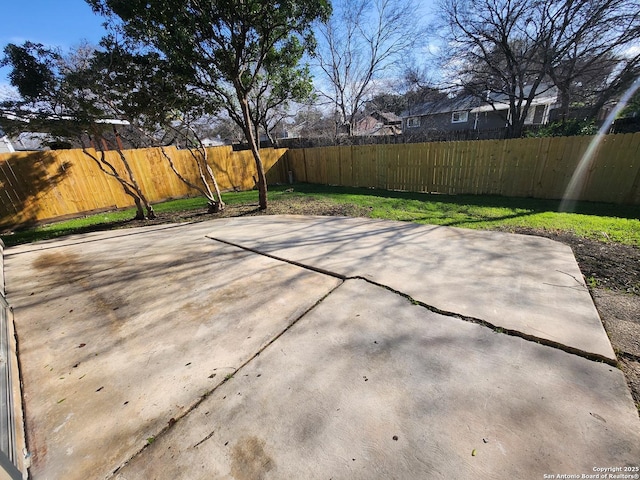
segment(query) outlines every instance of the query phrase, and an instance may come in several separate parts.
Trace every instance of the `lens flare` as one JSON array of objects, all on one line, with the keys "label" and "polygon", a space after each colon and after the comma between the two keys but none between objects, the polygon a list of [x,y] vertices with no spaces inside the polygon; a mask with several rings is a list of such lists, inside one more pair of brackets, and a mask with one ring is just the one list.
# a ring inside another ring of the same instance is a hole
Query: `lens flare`
[{"label": "lens flare", "polygon": [[631,86],[620,99],[616,106],[610,113],[596,135],[593,138],[575,170],[569,183],[564,193],[559,209],[560,212],[569,212],[573,211],[581,189],[584,184],[586,174],[593,160],[594,155],[597,148],[606,133],[610,128],[615,119],[622,109],[624,109],[630,99],[640,87],[640,77],[638,77]]}]

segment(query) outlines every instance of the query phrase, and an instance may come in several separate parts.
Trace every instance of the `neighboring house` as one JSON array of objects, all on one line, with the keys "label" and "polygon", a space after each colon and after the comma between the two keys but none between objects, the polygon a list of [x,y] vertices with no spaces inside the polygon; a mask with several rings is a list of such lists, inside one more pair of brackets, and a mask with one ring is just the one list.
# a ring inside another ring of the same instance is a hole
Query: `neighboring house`
[{"label": "neighboring house", "polygon": [[362,136],[385,135],[400,135],[402,132],[402,118],[391,112],[383,112],[375,111],[370,114],[363,117],[356,121],[354,132],[354,135]]},{"label": "neighboring house", "polygon": [[[528,112],[524,124],[527,125],[543,125],[549,123],[551,112],[559,106],[558,101],[558,92],[556,88],[543,85],[538,89],[543,93],[536,95],[530,103]],[[475,121],[482,125],[483,116],[487,119],[492,113],[499,115],[505,123],[501,126],[506,126],[510,113],[509,97],[505,95],[492,95],[490,94],[487,101],[471,110],[471,114]],[[525,86],[524,91],[525,95],[529,95],[530,89]]]},{"label": "neighboring house", "polygon": [[[506,127],[509,122],[509,100],[506,95],[488,94],[485,101],[473,95],[461,95],[457,97],[444,99],[415,106],[403,112],[402,117],[403,132],[407,134],[418,133],[458,131],[463,130],[493,130]],[[551,111],[557,106],[557,91],[553,88],[535,97],[532,102],[524,125],[539,125],[548,123]]]},{"label": "neighboring house", "polygon": [[47,133],[28,132],[24,132],[11,139],[12,144],[15,151],[37,151],[50,149],[49,144],[55,141],[55,138],[51,135]]},{"label": "neighboring house", "polygon": [[304,121],[297,124],[283,124],[281,128],[276,133],[276,139],[284,139],[299,138],[303,136],[302,132],[308,129],[308,122]]},{"label": "neighboring house", "polygon": [[[26,129],[10,139],[14,151],[35,151],[77,148],[81,146],[75,138],[65,138],[47,133],[29,131],[27,128],[31,122],[29,117],[26,115],[20,117],[12,113],[3,113],[2,117],[10,121],[24,123]],[[117,126],[121,127],[121,130],[129,127],[129,122],[125,120],[113,119],[97,119],[94,123],[107,125],[106,129],[113,129],[107,136],[112,137],[119,148],[123,148],[121,131],[115,132]],[[61,116],[48,119],[52,122],[72,120],[71,117]],[[109,148],[103,140],[104,147],[107,151]],[[125,148],[136,148],[136,145],[124,147]],[[95,147],[92,141],[91,146]]]},{"label": "neighboring house", "polygon": [[307,136],[312,136],[311,129],[312,128],[307,121],[303,121],[295,124],[282,122],[272,133],[272,136],[278,141],[282,140],[295,139],[301,138]]},{"label": "neighboring house", "polygon": [[[475,122],[470,114],[473,109],[481,105],[477,98],[467,95],[462,95],[454,98],[446,98],[413,106],[401,114],[404,134],[409,134],[433,131],[467,130],[473,128]],[[484,123],[493,123],[493,128],[505,125],[505,119],[497,118],[491,118]]]}]

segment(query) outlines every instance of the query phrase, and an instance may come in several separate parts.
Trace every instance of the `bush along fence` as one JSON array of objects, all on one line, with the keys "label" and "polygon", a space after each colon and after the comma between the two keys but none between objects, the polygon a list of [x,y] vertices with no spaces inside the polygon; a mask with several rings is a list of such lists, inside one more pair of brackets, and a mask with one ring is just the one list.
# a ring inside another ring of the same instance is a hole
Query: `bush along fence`
[{"label": "bush along fence", "polygon": [[[117,181],[101,172],[95,163],[80,149],[70,150],[23,152],[0,155],[0,227],[8,228],[51,219],[78,215],[83,213],[129,207],[133,206],[132,198],[124,193],[123,189]],[[150,202],[158,202],[169,199],[198,195],[175,175],[159,148],[149,148],[123,151],[142,190]],[[234,152],[230,146],[208,148],[209,163],[222,190],[245,190],[254,188],[257,176],[253,157],[250,151]],[[165,148],[179,172],[192,183],[198,183],[198,169],[188,150]],[[285,153],[286,149],[265,149],[261,151],[265,170],[274,170],[267,178],[274,183],[281,181],[280,175],[287,175],[278,168],[272,168]],[[123,168],[114,150],[105,153],[113,165]]]},{"label": "bush along fence", "polygon": [[483,194],[550,199],[561,199],[581,161],[592,147],[591,161],[583,168],[583,176],[570,199],[575,200],[640,205],[640,133],[607,135],[601,137],[585,136],[424,143],[418,144],[343,146],[288,150],[285,158],[287,170],[292,172],[295,181],[333,185],[452,194]]}]

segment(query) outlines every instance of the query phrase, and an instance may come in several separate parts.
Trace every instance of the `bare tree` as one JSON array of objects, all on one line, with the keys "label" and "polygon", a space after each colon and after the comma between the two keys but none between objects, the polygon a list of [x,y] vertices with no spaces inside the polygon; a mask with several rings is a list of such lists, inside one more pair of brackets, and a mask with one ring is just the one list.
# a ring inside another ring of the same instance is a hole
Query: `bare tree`
[{"label": "bare tree", "polygon": [[598,111],[604,103],[613,96],[619,95],[631,85],[640,72],[640,52],[637,47],[640,36],[640,6],[636,0],[590,0],[586,1],[564,0],[551,3],[552,7],[545,12],[549,15],[548,22],[552,33],[551,52],[552,60],[549,65],[548,75],[558,89],[561,106],[561,118],[567,118],[572,103],[577,102],[591,104],[594,112]]},{"label": "bare tree", "polygon": [[457,86],[489,103],[494,99],[507,99],[509,136],[516,137],[520,136],[534,98],[554,86],[558,88],[563,112],[567,114],[573,94],[580,89],[598,103],[630,83],[638,65],[638,55],[625,58],[624,51],[637,40],[640,15],[636,0],[541,0],[537,1],[521,0],[442,0],[439,5],[441,26],[446,47],[442,60],[448,68],[450,86]]},{"label": "bare tree", "polygon": [[337,122],[347,129],[348,134],[352,134],[357,115],[364,103],[375,91],[376,85],[386,77],[396,76],[405,63],[405,58],[413,53],[425,38],[419,22],[416,22],[418,2],[407,0],[346,0],[337,5],[333,15],[328,22],[320,26],[319,45],[317,60],[319,68],[322,73],[324,84],[319,85],[319,94],[332,104],[338,117]]},{"label": "bare tree", "polygon": [[550,61],[548,47],[551,37],[547,23],[548,15],[544,13],[544,2],[531,2],[527,0],[484,0],[477,2],[470,0],[443,0],[439,5],[446,48],[442,59],[450,77],[449,86],[462,88],[467,92],[488,102],[501,97],[509,102],[508,118],[509,137],[521,137],[523,127],[534,97],[541,92]]}]

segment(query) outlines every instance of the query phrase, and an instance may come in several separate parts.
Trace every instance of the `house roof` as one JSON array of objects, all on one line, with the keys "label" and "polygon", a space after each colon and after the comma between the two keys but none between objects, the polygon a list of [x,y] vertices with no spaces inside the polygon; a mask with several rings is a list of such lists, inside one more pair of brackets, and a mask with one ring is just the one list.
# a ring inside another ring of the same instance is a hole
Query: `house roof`
[{"label": "house roof", "polygon": [[201,140],[202,144],[206,147],[218,146],[227,145],[227,142],[226,142],[218,136],[217,138],[210,138],[208,137]]},{"label": "house roof", "polygon": [[38,132],[22,132],[17,136],[10,139],[14,149],[18,151],[36,151],[43,150],[46,144],[56,139],[51,134]]},{"label": "house roof", "polygon": [[[496,110],[505,110],[509,108],[509,96],[503,93],[489,92],[485,101],[473,95],[464,94],[451,98],[445,98],[437,101],[424,103],[413,107],[402,113],[402,118],[450,113],[457,111],[469,111],[472,113]],[[532,106],[543,104],[549,104],[556,103],[557,99],[557,88],[542,83],[536,91],[542,92],[535,96],[532,102]],[[531,86],[524,86],[524,94],[528,95],[531,90]]]},{"label": "house roof", "polygon": [[[8,120],[19,121],[26,123],[30,123],[32,119],[38,118],[36,113],[24,115],[20,116],[11,112],[5,112],[0,115]],[[94,123],[99,124],[124,125],[130,125],[130,121],[112,118],[99,118],[94,120]],[[75,120],[75,117],[67,115],[62,115],[60,116],[51,116],[45,117],[46,120],[55,121],[71,121]]]},{"label": "house roof", "polygon": [[392,112],[386,112],[376,111],[371,114],[371,115],[375,117],[379,117],[385,124],[389,124],[401,123],[402,119],[399,116]]},{"label": "house roof", "polygon": [[455,111],[470,110],[475,107],[480,105],[480,100],[476,97],[469,95],[462,95],[452,98],[445,98],[435,101],[427,102],[413,106],[400,114],[402,118],[417,116],[434,115],[439,114],[450,113]]},{"label": "house roof", "polygon": [[[472,109],[470,113],[476,113],[495,110],[505,110],[509,109],[509,95],[502,93],[490,93],[488,97],[488,101]],[[553,104],[557,102],[558,91],[556,87],[546,84],[541,84],[536,91],[541,93],[536,94],[531,103],[531,106]],[[523,90],[525,96],[528,96],[531,90],[531,85],[526,85]]]}]

